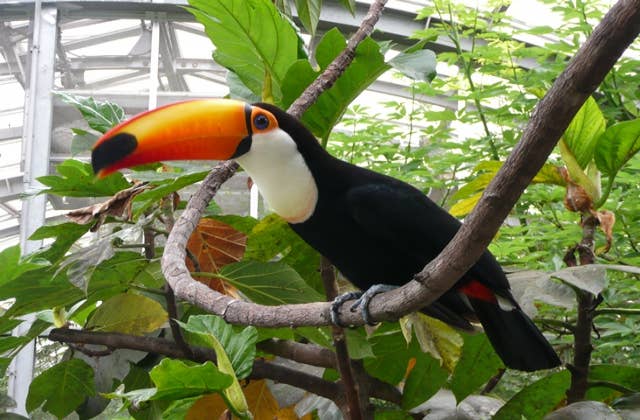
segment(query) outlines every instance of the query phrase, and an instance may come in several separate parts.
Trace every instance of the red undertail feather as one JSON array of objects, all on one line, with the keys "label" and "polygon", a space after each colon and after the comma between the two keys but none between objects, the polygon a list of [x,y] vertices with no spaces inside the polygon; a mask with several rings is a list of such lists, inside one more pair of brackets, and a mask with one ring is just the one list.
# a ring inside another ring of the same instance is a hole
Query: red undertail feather
[{"label": "red undertail feather", "polygon": [[460,292],[469,297],[481,300],[492,303],[498,303],[494,293],[488,287],[476,280],[472,280],[459,288]]}]

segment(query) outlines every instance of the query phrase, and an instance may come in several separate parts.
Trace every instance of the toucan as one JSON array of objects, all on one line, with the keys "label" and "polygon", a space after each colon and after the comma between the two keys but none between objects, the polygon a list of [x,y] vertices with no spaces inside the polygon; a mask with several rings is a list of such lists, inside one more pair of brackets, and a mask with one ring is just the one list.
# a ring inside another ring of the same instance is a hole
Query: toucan
[{"label": "toucan", "polygon": [[[235,159],[257,185],[264,198],[273,210],[288,222],[294,231],[334,265],[349,281],[362,290],[372,290],[357,302],[367,316],[366,305],[372,295],[388,288],[380,285],[400,286],[407,282],[443,249],[459,229],[461,223],[416,188],[402,181],[340,160],[328,153],[300,121],[274,105],[263,103],[250,104],[230,99],[199,99],[170,104],[138,115],[112,128],[97,141],[92,151],[92,167],[100,178],[122,168],[168,160],[222,160]],[[480,258],[456,284],[436,301],[421,311],[463,330],[474,330],[473,322],[480,322],[495,350],[507,367],[525,371],[553,368],[561,364],[557,354],[535,325],[522,310],[512,295],[508,281],[501,267],[489,251],[485,251]],[[346,299],[336,300],[339,305]]]}]

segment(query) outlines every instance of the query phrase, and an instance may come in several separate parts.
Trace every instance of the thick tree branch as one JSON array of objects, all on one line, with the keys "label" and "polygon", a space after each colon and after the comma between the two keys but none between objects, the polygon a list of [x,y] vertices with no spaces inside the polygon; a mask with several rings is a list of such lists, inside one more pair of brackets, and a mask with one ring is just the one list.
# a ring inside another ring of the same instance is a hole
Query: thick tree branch
[{"label": "thick tree branch", "polygon": [[[87,344],[102,345],[110,351],[117,349],[132,349],[166,356],[177,359],[187,359],[200,363],[207,361],[216,361],[215,352],[211,349],[192,345],[189,353],[174,342],[163,338],[130,335],[118,333],[92,332],[62,328],[52,329],[47,338],[53,341],[80,346]],[[249,378],[254,379],[268,379],[294,386],[333,400],[341,400],[344,396],[344,388],[340,383],[336,383],[258,358],[254,362],[252,373]],[[287,357],[287,352],[292,350],[294,354],[306,353],[302,358],[290,357],[299,362],[318,365],[318,363],[309,363],[314,352],[318,357],[319,364],[335,364],[332,351],[315,346],[289,342],[283,347],[289,349],[282,353],[282,357]],[[398,391],[391,385],[382,383],[374,378],[367,377],[362,380],[372,390],[371,396],[397,404],[401,402]],[[270,346],[263,343],[258,344],[262,349],[274,354],[279,354],[278,350],[272,352],[266,349],[283,348],[282,343],[274,343]]]},{"label": "thick tree branch", "polygon": [[[574,57],[536,108],[522,138],[485,192],[482,198],[451,243],[409,283],[403,287],[373,298],[369,309],[375,320],[391,320],[416,310],[432,302],[453,285],[479,257],[490,242],[521,194],[541,167],[580,106],[602,81],[622,53],[640,32],[640,0],[620,0],[611,9]],[[321,303],[267,307],[234,300],[219,294],[192,280],[184,264],[184,247],[191,230],[182,228],[173,230],[167,244],[167,249],[173,248],[163,256],[163,270],[177,296],[214,313],[221,314],[229,323],[262,326],[330,325],[329,303]],[[200,215],[195,204],[191,204],[177,223],[194,228]],[[341,319],[346,323],[360,325],[364,322],[358,312],[343,311]],[[224,179],[214,173],[208,179],[215,183]],[[223,172],[236,164],[227,163],[217,170]],[[205,194],[196,194],[201,199]]]}]

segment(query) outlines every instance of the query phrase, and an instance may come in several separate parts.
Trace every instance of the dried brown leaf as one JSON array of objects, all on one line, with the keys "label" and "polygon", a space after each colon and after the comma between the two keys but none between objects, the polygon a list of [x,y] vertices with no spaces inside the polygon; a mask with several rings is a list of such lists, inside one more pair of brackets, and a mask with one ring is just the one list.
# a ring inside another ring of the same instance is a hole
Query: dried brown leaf
[{"label": "dried brown leaf", "polygon": [[[244,255],[246,244],[247,236],[228,225],[214,219],[202,218],[188,241],[187,248],[191,256],[186,259],[187,267],[193,271],[216,273],[225,265],[240,261]],[[195,279],[206,284],[211,288],[225,294],[234,294],[235,289],[218,279],[201,276],[194,276]],[[197,268],[192,259],[197,261]]]},{"label": "dried brown leaf", "polygon": [[71,211],[65,216],[77,224],[87,224],[97,219],[97,223],[92,227],[91,231],[96,231],[104,221],[107,216],[122,217],[126,212],[126,219],[130,220],[132,216],[131,204],[135,196],[152,187],[146,183],[138,182],[131,187],[121,191],[116,194],[107,201]]}]

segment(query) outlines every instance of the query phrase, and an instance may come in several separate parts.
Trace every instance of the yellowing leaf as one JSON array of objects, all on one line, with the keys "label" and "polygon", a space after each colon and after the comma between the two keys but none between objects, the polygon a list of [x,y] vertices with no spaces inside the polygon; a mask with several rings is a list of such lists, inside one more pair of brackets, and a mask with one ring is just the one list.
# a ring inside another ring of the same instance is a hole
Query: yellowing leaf
[{"label": "yellowing leaf", "polygon": [[480,191],[469,197],[461,200],[452,205],[449,210],[450,214],[456,217],[461,217],[466,215],[470,213],[481,198],[483,191]]},{"label": "yellowing leaf", "polygon": [[[262,380],[252,381],[243,389],[243,391],[254,419],[259,419],[298,420],[299,418],[292,407],[280,408],[276,400],[267,386],[266,381]],[[203,397],[196,401],[187,414],[184,420],[198,420],[206,418],[213,419],[217,419],[228,409],[224,402],[223,398],[217,394],[211,394]],[[307,420],[312,419],[309,414],[301,418]]]},{"label": "yellowing leaf", "polygon": [[128,293],[124,293],[111,298],[98,307],[86,326],[87,330],[117,332],[136,335],[142,335],[153,331],[162,326],[168,319],[167,313],[159,303],[151,299],[144,296]]},{"label": "yellowing leaf", "polygon": [[441,362],[448,371],[452,372],[460,356],[463,343],[463,339],[454,329],[443,322],[420,313],[413,313],[400,319],[400,323],[401,329],[406,341],[410,342],[412,338],[412,330],[414,333],[422,351],[428,353]]}]

